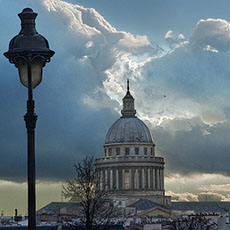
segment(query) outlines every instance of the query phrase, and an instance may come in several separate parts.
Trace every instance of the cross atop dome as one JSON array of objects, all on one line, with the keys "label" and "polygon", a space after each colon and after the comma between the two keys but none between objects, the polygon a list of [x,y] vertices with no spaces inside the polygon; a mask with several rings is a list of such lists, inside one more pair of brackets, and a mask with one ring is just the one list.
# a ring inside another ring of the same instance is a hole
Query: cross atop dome
[{"label": "cross atop dome", "polygon": [[136,111],[134,107],[134,99],[132,95],[130,93],[129,88],[130,90],[129,83],[129,79],[127,79],[127,92],[124,98],[123,99],[123,109],[121,111],[122,117],[135,117]]}]

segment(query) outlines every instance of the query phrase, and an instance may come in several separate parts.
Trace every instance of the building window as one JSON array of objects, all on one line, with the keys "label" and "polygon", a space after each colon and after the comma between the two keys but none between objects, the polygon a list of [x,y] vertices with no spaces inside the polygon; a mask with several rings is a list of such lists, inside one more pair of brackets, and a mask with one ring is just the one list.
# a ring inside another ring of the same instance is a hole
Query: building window
[{"label": "building window", "polygon": [[118,147],[116,147],[116,155],[120,155],[120,148]]},{"label": "building window", "polygon": [[106,155],[106,149],[105,147],[104,151],[105,157]]},{"label": "building window", "polygon": [[135,155],[139,155],[139,148],[137,146],[135,149]]},{"label": "building window", "polygon": [[151,155],[153,155],[153,148],[151,146]]},{"label": "building window", "polygon": [[109,156],[113,155],[112,154],[112,148],[109,148]]},{"label": "building window", "polygon": [[125,155],[129,155],[129,148],[125,148]]},{"label": "building window", "polygon": [[147,148],[145,146],[144,151],[144,155],[147,155]]}]

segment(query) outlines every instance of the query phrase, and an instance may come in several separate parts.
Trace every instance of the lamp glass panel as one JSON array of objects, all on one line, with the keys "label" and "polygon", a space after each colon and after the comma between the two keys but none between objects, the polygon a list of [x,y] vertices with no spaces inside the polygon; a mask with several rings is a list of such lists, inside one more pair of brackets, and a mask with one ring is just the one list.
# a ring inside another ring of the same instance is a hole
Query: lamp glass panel
[{"label": "lamp glass panel", "polygon": [[28,77],[27,70],[28,72],[27,68],[27,64],[25,63],[18,65],[18,69],[21,83],[26,87],[28,87]]},{"label": "lamp glass panel", "polygon": [[32,74],[32,87],[33,89],[40,84],[40,83],[42,79],[42,69],[43,65],[42,63],[38,61],[34,61],[32,64],[31,68]]},{"label": "lamp glass panel", "polygon": [[[33,90],[37,85],[39,85],[42,79],[42,70],[43,64],[38,60],[34,60],[31,65],[31,70],[32,86]],[[23,85],[28,88],[29,85],[28,80],[28,71],[27,64],[25,63],[21,63],[23,64],[18,65],[18,69],[20,77],[20,80]]]}]

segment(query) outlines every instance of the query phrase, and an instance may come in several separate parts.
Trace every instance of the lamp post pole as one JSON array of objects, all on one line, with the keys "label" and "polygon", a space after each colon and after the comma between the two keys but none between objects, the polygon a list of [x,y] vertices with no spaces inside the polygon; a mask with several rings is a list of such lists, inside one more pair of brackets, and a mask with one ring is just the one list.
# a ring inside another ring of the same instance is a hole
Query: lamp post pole
[{"label": "lamp post pole", "polygon": [[37,116],[34,111],[33,89],[38,85],[39,85],[42,79],[42,69],[54,54],[54,51],[50,50],[48,42],[44,37],[38,34],[35,28],[35,19],[37,15],[33,10],[29,8],[25,8],[22,13],[18,14],[21,20],[21,30],[18,35],[13,38],[10,42],[8,52],[4,53],[5,57],[9,59],[10,63],[13,63],[18,69],[21,83],[28,88],[27,112],[24,117],[25,122],[27,130],[27,163],[28,197],[28,230],[36,230],[36,202],[35,187],[36,183],[35,170],[35,130],[36,126]]},{"label": "lamp post pole", "polygon": [[35,230],[36,226],[36,194],[35,187],[36,183],[35,174],[35,130],[36,126],[37,116],[34,112],[34,107],[33,92],[31,78],[31,57],[28,57],[27,67],[28,69],[28,93],[27,108],[27,112],[24,117],[25,123],[26,123],[27,133],[27,142],[28,164],[27,168],[28,172],[27,171],[28,183],[28,229],[31,230]]}]

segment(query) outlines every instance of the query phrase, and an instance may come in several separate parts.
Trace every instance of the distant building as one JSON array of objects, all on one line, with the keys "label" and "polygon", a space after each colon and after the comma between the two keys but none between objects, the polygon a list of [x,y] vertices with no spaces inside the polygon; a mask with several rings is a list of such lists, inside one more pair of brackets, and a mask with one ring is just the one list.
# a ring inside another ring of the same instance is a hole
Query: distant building
[{"label": "distant building", "polygon": [[134,99],[129,90],[129,82],[128,82],[126,95],[123,99],[123,108],[121,111],[122,116],[112,125],[106,135],[104,149],[104,157],[96,160],[96,168],[100,179],[101,189],[106,189],[112,195],[114,200],[121,201],[125,201],[126,205],[134,202],[140,199],[148,199],[153,201],[163,207],[169,207],[171,204],[171,197],[165,196],[164,183],[164,158],[155,156],[155,146],[152,135],[150,131],[143,121],[136,117],[136,112],[134,104]]},{"label": "distant building", "polygon": [[[204,220],[208,220],[209,224],[216,223],[212,226],[218,226],[218,229],[222,230],[230,229],[229,216],[230,202],[172,202],[171,207],[166,208],[166,207],[155,202],[151,200],[145,199],[140,199],[135,202],[123,208],[126,219],[124,223],[121,221],[120,217],[116,216],[110,220],[115,224],[123,224],[130,229],[143,230],[143,226],[146,229],[172,229],[171,225],[173,221],[185,222],[190,219],[196,218],[197,221],[200,218]],[[71,202],[53,202],[38,211],[37,212],[38,222],[48,223],[67,222],[75,220],[79,217],[79,203]],[[12,230],[10,229],[6,229],[0,228],[0,230]],[[43,230],[53,230],[51,229],[40,229]],[[17,229],[20,230],[27,230],[25,229]],[[212,229],[217,229],[217,228],[211,228]],[[65,230],[70,230],[68,229],[62,229]]]},{"label": "distant building", "polygon": [[6,225],[11,223],[12,221],[13,223],[13,217],[9,216],[2,216],[4,215],[0,216],[0,225]]},{"label": "distant building", "polygon": [[147,217],[162,218],[170,218],[171,216],[171,209],[169,206],[167,207],[164,206],[154,202],[154,201],[146,199],[140,199],[135,202],[127,206],[129,207],[126,208],[134,208],[135,210],[135,215],[139,217],[144,217],[149,216]]},{"label": "distant building", "polygon": [[174,213],[178,215],[180,214],[184,214],[195,213],[193,214],[199,213],[208,214],[223,215],[229,215],[230,209],[230,202],[172,202],[171,208]]},{"label": "distant building", "polygon": [[51,222],[66,221],[70,221],[74,218],[76,218],[80,216],[80,204],[76,202],[51,202],[49,204],[37,211],[37,217],[39,222]]}]

